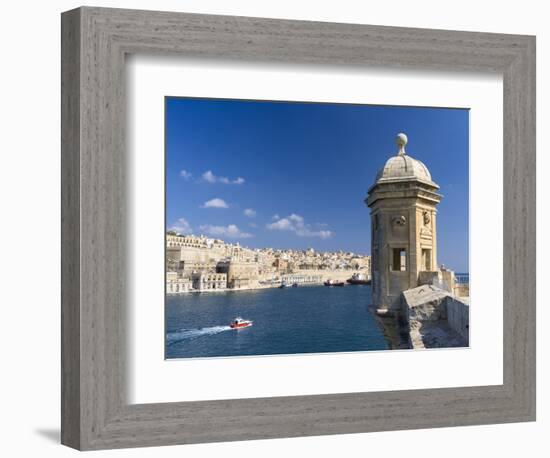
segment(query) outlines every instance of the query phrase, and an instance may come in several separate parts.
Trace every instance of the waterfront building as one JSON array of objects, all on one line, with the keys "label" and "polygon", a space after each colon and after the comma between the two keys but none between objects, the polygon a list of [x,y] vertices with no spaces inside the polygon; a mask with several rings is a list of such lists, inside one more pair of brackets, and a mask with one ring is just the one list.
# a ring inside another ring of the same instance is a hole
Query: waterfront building
[{"label": "waterfront building", "polygon": [[420,273],[431,272],[437,277],[436,226],[436,207],[442,197],[438,192],[439,186],[434,182],[428,169],[422,162],[409,156],[405,150],[407,139],[406,134],[398,134],[396,141],[398,149],[397,154],[389,159],[378,173],[365,201],[370,209],[371,223],[372,287],[373,305],[381,311],[388,310],[397,311],[400,305],[402,292],[418,286]]},{"label": "waterfront building", "polygon": [[227,287],[227,275],[224,273],[199,271],[192,273],[192,281],[193,289],[197,291],[225,290]]},{"label": "waterfront building", "polygon": [[176,272],[172,271],[168,271],[166,274],[166,294],[174,294],[185,293],[190,292],[193,288],[191,279],[187,277],[182,277]]},{"label": "waterfront building", "polygon": [[227,287],[233,289],[244,289],[257,288],[259,285],[259,268],[258,263],[254,262],[240,261],[231,259],[233,260],[219,262],[216,267],[216,271],[224,273],[227,277]]},{"label": "waterfront building", "polygon": [[276,258],[273,264],[276,270],[282,273],[290,271],[289,270],[289,263],[287,259],[283,259],[281,256]]},{"label": "waterfront building", "polygon": [[301,284],[299,285],[308,284],[320,284],[323,282],[322,275],[318,274],[298,273],[293,273],[291,274],[286,274],[281,276],[281,283],[286,284]]}]

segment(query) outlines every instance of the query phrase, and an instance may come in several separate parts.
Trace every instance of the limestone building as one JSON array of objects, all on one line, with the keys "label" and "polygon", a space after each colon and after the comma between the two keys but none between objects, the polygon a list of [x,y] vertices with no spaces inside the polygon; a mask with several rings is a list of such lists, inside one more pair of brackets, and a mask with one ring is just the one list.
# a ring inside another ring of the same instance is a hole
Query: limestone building
[{"label": "limestone building", "polygon": [[186,293],[192,290],[192,282],[190,278],[186,277],[181,277],[177,272],[171,271],[166,271],[166,293],[171,294]]},{"label": "limestone building", "polygon": [[192,273],[192,286],[194,290],[199,291],[224,290],[227,288],[227,275],[223,273],[208,272],[202,271]]},{"label": "limestone building", "polygon": [[437,277],[438,271],[436,245],[436,206],[440,201],[442,196],[438,193],[439,187],[432,179],[428,168],[420,161],[409,156],[405,150],[407,136],[401,132],[396,139],[398,150],[397,154],[389,159],[378,173],[365,201],[370,209],[371,221],[371,262],[373,306],[381,312],[388,311],[398,311],[401,300],[401,293],[426,282],[427,277]]},{"label": "limestone building", "polygon": [[242,289],[257,288],[259,285],[259,273],[258,264],[255,262],[247,262],[232,260],[227,261],[222,261],[217,264],[216,271],[225,275],[227,279],[227,287],[233,289]]}]

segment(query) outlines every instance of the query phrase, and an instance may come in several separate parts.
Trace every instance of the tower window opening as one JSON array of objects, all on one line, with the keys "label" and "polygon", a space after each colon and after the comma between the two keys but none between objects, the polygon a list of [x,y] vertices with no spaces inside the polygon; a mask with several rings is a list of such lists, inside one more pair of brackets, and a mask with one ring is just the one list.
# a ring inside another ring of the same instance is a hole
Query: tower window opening
[{"label": "tower window opening", "polygon": [[432,270],[431,261],[431,249],[422,249],[422,265],[425,271],[430,271]]},{"label": "tower window opening", "polygon": [[394,248],[392,251],[393,256],[392,257],[392,271],[406,271],[407,269],[406,248]]}]

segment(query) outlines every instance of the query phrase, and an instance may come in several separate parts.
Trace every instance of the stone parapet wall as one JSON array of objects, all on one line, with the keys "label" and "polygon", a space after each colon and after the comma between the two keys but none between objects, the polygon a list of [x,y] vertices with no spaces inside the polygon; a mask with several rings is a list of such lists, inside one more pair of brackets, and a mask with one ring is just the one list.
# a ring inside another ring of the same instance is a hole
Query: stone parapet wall
[{"label": "stone parapet wall", "polygon": [[418,286],[427,285],[437,284],[440,279],[440,272],[438,271],[420,271],[418,277]]},{"label": "stone parapet wall", "polygon": [[469,283],[456,283],[453,292],[455,296],[464,297],[469,297],[470,295],[469,287]]},{"label": "stone parapet wall", "polygon": [[450,327],[464,338],[468,339],[469,333],[469,305],[464,301],[459,298],[449,296],[445,300],[445,305],[447,317],[447,321]]},{"label": "stone parapet wall", "polygon": [[454,296],[449,292],[434,285],[424,285],[402,292],[402,326],[409,336],[410,347],[415,349],[422,348],[462,347],[469,345],[469,307],[466,301]]}]

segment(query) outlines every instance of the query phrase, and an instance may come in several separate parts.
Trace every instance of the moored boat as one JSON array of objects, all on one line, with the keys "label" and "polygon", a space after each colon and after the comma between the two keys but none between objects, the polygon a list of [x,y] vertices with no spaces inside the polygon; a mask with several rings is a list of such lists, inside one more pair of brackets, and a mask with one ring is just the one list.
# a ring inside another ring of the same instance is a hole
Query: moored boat
[{"label": "moored boat", "polygon": [[326,286],[333,287],[342,287],[346,284],[344,282],[332,280],[330,279],[324,282],[325,287]]},{"label": "moored boat", "polygon": [[371,280],[367,278],[368,277],[364,274],[360,273],[354,273],[351,278],[347,279],[347,283],[354,285],[369,285],[371,282]]}]

